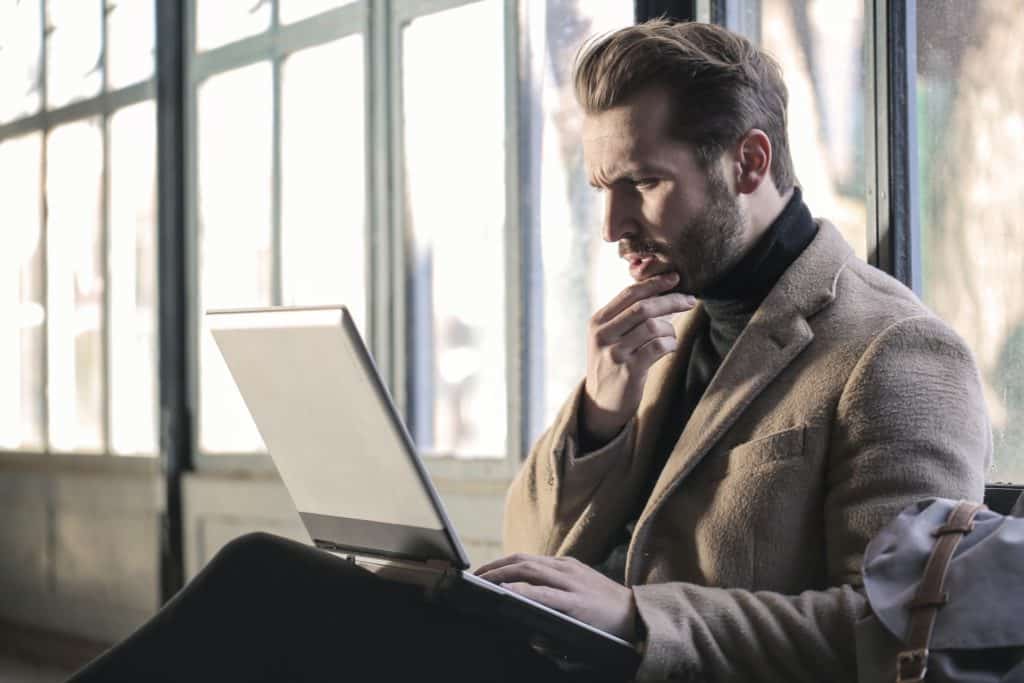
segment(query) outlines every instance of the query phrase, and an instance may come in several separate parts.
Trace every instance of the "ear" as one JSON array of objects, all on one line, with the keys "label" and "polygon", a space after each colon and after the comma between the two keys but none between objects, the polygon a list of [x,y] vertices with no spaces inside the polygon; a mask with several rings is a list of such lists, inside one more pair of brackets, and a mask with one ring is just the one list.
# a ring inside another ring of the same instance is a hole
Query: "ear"
[{"label": "ear", "polygon": [[765,132],[759,129],[751,129],[740,140],[735,148],[734,175],[736,179],[736,190],[742,194],[753,194],[769,176],[772,158],[772,148],[770,140]]}]

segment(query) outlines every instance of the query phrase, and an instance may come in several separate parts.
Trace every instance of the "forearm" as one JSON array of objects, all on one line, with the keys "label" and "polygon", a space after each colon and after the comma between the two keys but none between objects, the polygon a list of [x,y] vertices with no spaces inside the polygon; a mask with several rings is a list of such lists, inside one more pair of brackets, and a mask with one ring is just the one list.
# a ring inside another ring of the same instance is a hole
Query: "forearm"
[{"label": "forearm", "polygon": [[847,586],[789,596],[776,593],[703,587],[685,583],[664,583],[633,587],[640,619],[646,632],[644,654],[637,681],[673,680],[696,681],[713,680],[721,683],[754,681],[854,681],[856,677],[854,625],[866,612],[866,601],[859,591]]},{"label": "forearm", "polygon": [[602,498],[596,494],[610,476],[625,476],[631,468],[635,421],[631,421],[616,438],[598,450],[590,453],[582,453],[579,444],[578,412],[582,394],[582,383],[563,407],[552,426],[537,442],[511,485],[506,498],[504,538],[505,551],[551,555],[556,554],[573,527],[595,500]]}]

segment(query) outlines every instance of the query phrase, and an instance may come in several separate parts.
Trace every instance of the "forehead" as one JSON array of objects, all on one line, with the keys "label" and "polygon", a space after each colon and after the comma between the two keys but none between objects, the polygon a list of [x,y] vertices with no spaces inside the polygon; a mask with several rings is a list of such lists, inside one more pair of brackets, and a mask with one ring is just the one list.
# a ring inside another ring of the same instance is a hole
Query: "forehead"
[{"label": "forehead", "polygon": [[668,96],[662,91],[653,89],[639,93],[624,104],[602,112],[585,116],[582,137],[585,164],[590,175],[616,177],[634,167],[652,165],[680,170],[696,168],[690,146],[671,137],[668,133],[672,110]]}]

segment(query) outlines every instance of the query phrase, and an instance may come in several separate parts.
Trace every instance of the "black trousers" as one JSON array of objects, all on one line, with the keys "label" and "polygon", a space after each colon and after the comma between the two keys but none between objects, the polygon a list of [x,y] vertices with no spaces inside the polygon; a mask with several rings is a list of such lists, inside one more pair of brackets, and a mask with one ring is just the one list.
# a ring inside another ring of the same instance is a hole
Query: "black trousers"
[{"label": "black trousers", "polygon": [[343,681],[560,682],[596,679],[592,674],[579,676],[562,671],[551,661],[534,651],[523,637],[496,624],[469,617],[427,599],[420,589],[386,580],[320,550],[260,532],[233,540],[176,596],[135,633],[71,677],[74,683],[137,681],[247,681],[304,682]]}]

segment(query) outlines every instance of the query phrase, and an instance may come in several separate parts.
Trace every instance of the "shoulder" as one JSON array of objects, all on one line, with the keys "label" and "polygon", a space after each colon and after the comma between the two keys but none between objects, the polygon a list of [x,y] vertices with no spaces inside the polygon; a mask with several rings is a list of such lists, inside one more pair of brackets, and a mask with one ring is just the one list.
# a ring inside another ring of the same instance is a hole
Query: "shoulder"
[{"label": "shoulder", "polygon": [[970,358],[970,353],[961,337],[929,308],[908,288],[896,279],[858,258],[850,258],[836,280],[835,297],[831,306],[820,312],[821,321],[812,321],[812,327],[832,328],[847,339],[861,341],[865,352],[872,346],[890,346],[898,348],[908,345],[923,345],[937,351],[951,352],[961,357]]}]

